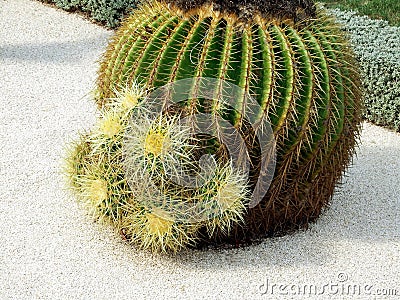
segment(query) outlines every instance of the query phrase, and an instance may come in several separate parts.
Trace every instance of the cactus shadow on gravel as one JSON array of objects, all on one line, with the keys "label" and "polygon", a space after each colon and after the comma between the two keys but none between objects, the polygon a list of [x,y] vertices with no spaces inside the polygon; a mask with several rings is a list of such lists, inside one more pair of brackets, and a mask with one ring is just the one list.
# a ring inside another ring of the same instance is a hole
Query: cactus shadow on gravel
[{"label": "cactus shadow on gravel", "polygon": [[53,41],[45,43],[37,42],[29,42],[18,44],[10,44],[2,45],[0,55],[2,59],[24,61],[58,63],[71,63],[78,62],[88,55],[90,55],[90,49],[94,49],[93,45],[99,44],[103,44],[105,39],[109,37],[109,33],[103,33],[95,37],[83,38],[78,40],[64,41],[61,42],[57,41]]}]

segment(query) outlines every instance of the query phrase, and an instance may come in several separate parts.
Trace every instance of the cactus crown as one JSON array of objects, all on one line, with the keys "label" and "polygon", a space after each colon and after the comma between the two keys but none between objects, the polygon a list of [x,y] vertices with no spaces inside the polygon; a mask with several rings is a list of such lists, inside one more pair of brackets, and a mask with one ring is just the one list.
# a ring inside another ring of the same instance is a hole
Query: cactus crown
[{"label": "cactus crown", "polygon": [[311,0],[164,0],[165,3],[178,8],[184,12],[188,12],[193,10],[212,5],[214,11],[218,11],[222,13],[233,14],[237,16],[241,21],[246,22],[250,21],[257,15],[267,20],[273,19],[274,20],[291,20],[295,23],[299,21],[316,17],[316,10],[314,2]]}]

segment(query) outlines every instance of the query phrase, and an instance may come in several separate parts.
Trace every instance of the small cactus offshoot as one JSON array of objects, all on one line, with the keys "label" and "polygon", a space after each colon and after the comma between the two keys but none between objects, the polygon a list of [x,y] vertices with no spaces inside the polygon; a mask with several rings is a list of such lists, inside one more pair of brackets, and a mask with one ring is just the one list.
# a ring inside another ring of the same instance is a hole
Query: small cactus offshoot
[{"label": "small cactus offshoot", "polygon": [[[134,244],[157,251],[176,251],[188,245],[194,245],[198,238],[197,233],[200,227],[209,228],[210,235],[217,229],[222,232],[229,232],[234,224],[242,222],[249,196],[247,176],[237,171],[230,163],[213,165],[216,169],[208,171],[207,179],[200,172],[198,180],[203,183],[196,188],[170,181],[172,177],[178,180],[183,173],[199,167],[194,161],[194,151],[199,147],[190,133],[191,128],[179,123],[179,118],[173,115],[160,115],[154,120],[148,119],[146,107],[140,103],[144,94],[135,85],[129,93],[129,97],[137,100],[135,105],[126,105],[125,99],[128,92],[120,93],[112,105],[102,111],[94,130],[82,138],[69,155],[67,172],[74,188],[85,205],[89,206],[100,220],[110,222]],[[136,117],[132,118],[134,112]]]}]

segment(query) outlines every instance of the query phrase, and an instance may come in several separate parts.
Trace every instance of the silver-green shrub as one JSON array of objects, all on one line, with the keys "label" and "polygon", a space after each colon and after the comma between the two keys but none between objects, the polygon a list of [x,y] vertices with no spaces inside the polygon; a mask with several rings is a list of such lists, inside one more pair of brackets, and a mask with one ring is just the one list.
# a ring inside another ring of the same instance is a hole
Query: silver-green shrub
[{"label": "silver-green shrub", "polygon": [[400,27],[390,26],[386,21],[378,20],[373,20],[365,16],[360,16],[351,11],[343,11],[335,9],[330,12],[337,17],[338,21],[344,25],[344,29],[349,33],[353,48],[361,65],[363,86],[365,90],[365,110],[364,114],[365,118],[379,125],[382,125],[400,131]]},{"label": "silver-green shrub", "polygon": [[46,3],[53,3],[57,6],[65,10],[69,11],[73,11],[78,10],[89,14],[92,19],[96,21],[100,22],[111,28],[117,27],[122,19],[128,14],[130,10],[136,7],[139,1],[137,0],[39,0]]}]

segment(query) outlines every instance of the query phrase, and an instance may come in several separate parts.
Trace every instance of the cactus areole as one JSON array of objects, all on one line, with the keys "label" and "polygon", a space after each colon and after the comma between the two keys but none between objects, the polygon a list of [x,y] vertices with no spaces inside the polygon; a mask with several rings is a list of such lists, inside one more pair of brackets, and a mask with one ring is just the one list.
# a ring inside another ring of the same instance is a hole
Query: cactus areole
[{"label": "cactus areole", "polygon": [[[186,225],[167,213],[146,212],[140,222],[128,218],[126,209],[117,217],[144,224],[140,230],[127,231],[123,228],[137,228],[121,220],[116,223],[126,236],[146,247],[152,243],[165,243],[161,250],[178,249],[169,245],[166,238],[173,237],[181,243],[191,240],[173,234],[186,229],[197,245],[227,242],[239,243],[304,228],[319,216],[332,197],[335,185],[339,182],[353,155],[360,129],[361,96],[358,69],[347,41],[339,26],[310,0],[235,0],[166,1],[144,3],[126,19],[113,38],[102,58],[97,81],[96,100],[100,110],[107,113],[126,88],[139,84],[148,92],[180,80],[193,79],[191,89],[196,89],[196,78],[214,78],[236,86],[241,91],[230,109],[217,107],[215,100],[193,97],[178,107],[179,115],[189,117],[197,113],[205,113],[228,122],[244,140],[250,159],[250,169],[247,181],[226,168],[229,158],[227,147],[211,139],[199,143],[218,158],[212,163],[225,165],[216,172],[219,179],[206,186],[219,192],[209,192],[220,200],[220,207],[227,207],[234,202],[237,208],[216,218],[211,225],[199,222],[199,226]],[[262,128],[250,128],[247,124],[268,120],[275,143],[276,163],[271,175],[272,180],[262,200],[253,207],[238,204],[237,198],[252,192],[260,174],[261,142],[257,135]],[[155,126],[140,140],[139,134],[144,112],[136,117],[135,141],[144,143],[142,148],[131,145],[137,153],[144,149],[140,157],[149,157],[163,168],[162,153],[171,153],[184,144],[184,134],[169,135],[171,122],[165,121],[166,130]],[[251,121],[243,117],[246,107],[245,95],[249,95],[258,105],[255,120]],[[170,186],[162,179],[166,172],[152,171],[148,180],[168,190]],[[141,194],[130,184],[132,195]],[[218,84],[212,86],[214,94],[218,94]],[[174,188],[170,188],[169,193],[181,194]],[[141,190],[141,182],[147,180],[138,180],[137,189]],[[74,154],[84,161],[84,154]],[[157,235],[159,240],[147,238]],[[178,110],[171,109],[170,116]],[[140,164],[136,158],[131,162]]]}]

